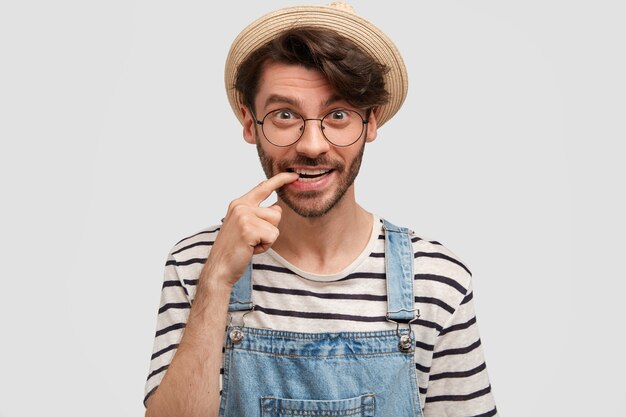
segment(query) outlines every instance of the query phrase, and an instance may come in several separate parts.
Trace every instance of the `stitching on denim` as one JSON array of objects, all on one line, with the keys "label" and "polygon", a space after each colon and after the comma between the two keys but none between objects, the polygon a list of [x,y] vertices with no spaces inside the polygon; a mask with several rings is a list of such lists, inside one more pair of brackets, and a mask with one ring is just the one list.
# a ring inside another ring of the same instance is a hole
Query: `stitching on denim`
[{"label": "stitching on denim", "polygon": [[252,352],[257,353],[264,354],[276,357],[310,358],[328,358],[343,357],[366,356],[389,355],[400,355],[405,356],[414,353],[414,349],[405,352],[399,351],[381,352],[359,353],[342,354],[330,355],[326,354],[322,355],[309,355],[287,354],[278,353],[265,351],[261,350],[236,347],[226,347],[226,350]]},{"label": "stitching on denim", "polygon": [[[275,406],[270,407],[266,406],[262,407],[268,409],[272,408],[276,410],[293,411],[298,412],[302,411],[311,412],[341,412],[348,411],[361,410],[365,408],[371,408],[374,406],[370,405],[359,405],[361,406],[350,408],[346,408],[338,410],[305,410],[297,408],[296,409],[292,408],[282,407],[278,408]],[[328,402],[332,402],[332,399],[331,401]]]},{"label": "stitching on denim", "polygon": [[328,410],[324,411],[306,410],[299,411],[299,410],[290,411],[282,408],[275,410],[264,410],[264,415],[268,411],[275,413],[281,413],[278,415],[309,416],[326,416],[331,417],[352,416],[361,414],[361,416],[363,412],[373,412],[373,407],[368,406],[366,407],[362,407],[355,411],[348,413],[342,411],[344,410]]},{"label": "stitching on denim", "polygon": [[[375,339],[388,338],[395,339],[397,335],[396,331],[390,330],[367,332],[347,333],[323,333],[318,337],[313,333],[309,334],[283,331],[267,329],[268,330],[247,327],[247,332],[250,334],[261,337],[276,339],[298,340],[311,341],[345,339],[355,340],[362,339]],[[337,335],[337,338],[331,337],[323,337],[327,335]]]},{"label": "stitching on denim", "polygon": [[225,416],[227,412],[226,407],[228,403],[228,398],[231,379],[230,376],[232,358],[230,357],[231,353],[226,351],[228,351],[228,342],[226,339],[223,347],[224,351],[222,358],[224,373],[222,376],[222,394],[220,400],[220,412],[222,412]]},{"label": "stitching on denim", "polygon": [[279,412],[282,414],[296,415],[309,416],[338,416],[336,417],[345,416],[350,416],[359,414],[365,411],[369,411],[373,412],[373,405],[362,405],[356,408],[337,410],[305,410],[285,408],[283,407],[277,408],[276,406],[270,407],[264,407],[263,411],[271,411],[275,413]]}]

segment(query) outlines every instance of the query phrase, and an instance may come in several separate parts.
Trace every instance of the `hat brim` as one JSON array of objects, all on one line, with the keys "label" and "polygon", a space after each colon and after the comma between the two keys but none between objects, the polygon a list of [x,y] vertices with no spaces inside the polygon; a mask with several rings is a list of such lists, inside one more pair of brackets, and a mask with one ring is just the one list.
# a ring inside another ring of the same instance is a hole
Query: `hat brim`
[{"label": "hat brim", "polygon": [[408,80],[406,68],[403,59],[394,43],[380,30],[370,22],[354,13],[331,6],[297,6],[278,10],[265,15],[247,26],[237,37],[231,46],[225,65],[225,82],[228,99],[233,111],[243,125],[243,116],[241,110],[243,103],[241,96],[234,86],[237,69],[250,53],[269,42],[287,29],[302,27],[314,27],[332,30],[349,39],[379,62],[387,66],[389,70],[385,75],[385,85],[389,95],[389,102],[379,107],[376,112],[377,126],[381,126],[395,115],[405,100],[408,89]]}]

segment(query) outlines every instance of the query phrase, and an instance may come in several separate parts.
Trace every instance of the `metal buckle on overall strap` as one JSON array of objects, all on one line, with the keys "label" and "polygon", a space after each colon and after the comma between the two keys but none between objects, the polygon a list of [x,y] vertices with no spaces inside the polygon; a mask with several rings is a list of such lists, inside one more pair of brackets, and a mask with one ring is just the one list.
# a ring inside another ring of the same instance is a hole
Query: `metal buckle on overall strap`
[{"label": "metal buckle on overall strap", "polygon": [[232,329],[229,334],[230,341],[234,344],[238,344],[242,341],[244,337],[244,333],[243,331],[245,327],[245,316],[255,310],[255,305],[253,304],[250,310],[247,311],[242,315],[241,320],[242,320],[241,325],[234,326],[232,325],[233,317],[231,313],[228,314],[229,320],[228,327]]},{"label": "metal buckle on overall strap", "polygon": [[[396,324],[396,332],[399,339],[398,346],[401,351],[406,352],[410,351],[412,349],[413,345],[411,324],[415,321],[420,318],[420,309],[402,309],[397,311],[389,312],[386,315],[386,321]],[[408,333],[400,333],[400,322],[390,319],[390,314],[398,313],[403,311],[414,313],[414,318],[407,322],[408,328]]]}]

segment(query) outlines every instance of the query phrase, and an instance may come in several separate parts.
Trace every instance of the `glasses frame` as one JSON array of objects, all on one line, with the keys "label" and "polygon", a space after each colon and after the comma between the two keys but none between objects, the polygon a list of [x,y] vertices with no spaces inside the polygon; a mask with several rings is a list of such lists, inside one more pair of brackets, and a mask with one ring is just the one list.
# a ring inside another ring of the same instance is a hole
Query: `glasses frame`
[{"label": "glasses frame", "polygon": [[[343,109],[339,108],[330,111],[321,118],[305,118],[300,113],[287,109],[278,109],[270,111],[260,120],[259,120],[252,111],[251,113],[256,124],[260,125],[263,135],[268,142],[274,146],[283,148],[291,146],[297,143],[302,137],[306,128],[306,121],[319,121],[320,123],[319,127],[324,139],[332,145],[338,147],[346,147],[351,146],[360,140],[363,135],[366,126],[369,122],[369,118],[371,109],[367,110],[365,120],[363,117],[358,111],[351,109]],[[293,142],[287,145],[278,145],[272,142],[267,136],[264,130],[265,119],[271,114],[281,110],[287,110],[299,116],[303,122],[303,127],[299,137]],[[362,121],[362,130],[356,139],[349,144],[341,145],[336,144],[329,139],[327,137],[324,132],[323,125],[323,120],[332,113],[341,110],[356,113]]]}]

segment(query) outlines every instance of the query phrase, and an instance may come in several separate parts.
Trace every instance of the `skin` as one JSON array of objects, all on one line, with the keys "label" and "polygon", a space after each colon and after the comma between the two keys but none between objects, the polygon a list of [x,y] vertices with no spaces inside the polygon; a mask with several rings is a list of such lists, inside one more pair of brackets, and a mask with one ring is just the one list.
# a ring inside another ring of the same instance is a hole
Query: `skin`
[{"label": "skin", "polygon": [[[337,168],[330,183],[321,190],[316,190],[314,199],[289,187],[285,187],[279,192],[277,205],[284,209],[279,228],[280,233],[272,248],[291,263],[304,270],[322,274],[336,273],[346,267],[361,253],[370,237],[372,216],[356,203],[353,179],[357,175],[365,142],[372,142],[378,136],[375,112],[371,114],[362,139],[348,147],[337,147],[329,143],[324,137],[317,122],[308,123],[300,140],[294,145],[287,147],[277,147],[267,142],[249,110],[242,106],[241,110],[244,115],[244,140],[259,147],[259,153],[269,161],[264,167],[267,177],[282,172],[292,163],[299,165],[302,160],[322,161],[321,165]],[[298,66],[270,62],[265,64],[255,104],[255,113],[261,117],[270,111],[287,107],[308,118],[318,118],[337,108],[354,108],[342,99],[326,105],[336,94],[324,76],[318,71]],[[314,211],[326,211],[323,216],[302,216],[302,207]],[[274,102],[270,98],[276,96],[288,98],[292,103]],[[356,169],[351,175],[350,166]]]},{"label": "skin", "polygon": [[[372,216],[356,203],[353,180],[358,172],[364,144],[376,139],[376,120],[373,113],[362,139],[350,147],[340,148],[327,143],[316,123],[308,124],[301,139],[291,147],[279,148],[268,143],[262,136],[250,112],[242,108],[245,117],[243,135],[246,141],[257,146],[264,157],[264,168],[269,178],[229,205],[223,224],[202,270],[186,327],[176,353],[159,387],[147,401],[146,417],[196,417],[217,416],[219,411],[219,369],[230,291],[254,255],[272,249],[301,269],[320,274],[336,273],[349,265],[363,250],[369,239],[372,226]],[[264,68],[256,101],[256,114],[263,114],[287,104],[278,102],[269,103],[268,98],[277,94],[288,99],[293,110],[307,117],[321,117],[336,108],[352,108],[344,101],[326,102],[337,96],[321,73],[298,66],[268,63]],[[304,159],[335,169],[321,185],[307,191],[293,184],[300,175],[284,171],[292,164],[300,165]],[[279,196],[277,203],[269,207],[262,207],[261,203],[275,190]]]},{"label": "skin", "polygon": [[264,252],[274,243],[278,235],[277,225],[280,221],[282,209],[278,206],[264,208],[259,205],[274,191],[297,178],[298,174],[282,173],[261,183],[243,196],[231,202],[221,230],[200,275],[195,296],[185,330],[176,353],[159,387],[147,400],[146,417],[160,417],[171,416],[184,417],[217,416],[219,409],[219,371],[221,363],[221,351],[230,293],[232,286],[242,274],[253,254]]}]

